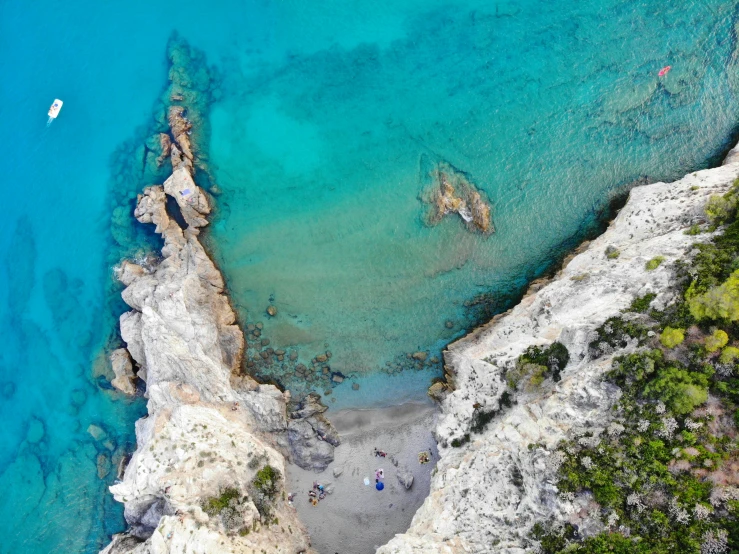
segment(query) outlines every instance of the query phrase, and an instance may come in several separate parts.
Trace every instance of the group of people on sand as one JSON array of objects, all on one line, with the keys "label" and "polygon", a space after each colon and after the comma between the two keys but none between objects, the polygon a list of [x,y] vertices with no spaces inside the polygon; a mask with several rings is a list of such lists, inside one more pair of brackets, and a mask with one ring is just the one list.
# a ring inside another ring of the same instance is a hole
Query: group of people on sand
[{"label": "group of people on sand", "polygon": [[315,507],[321,499],[322,501],[326,496],[326,492],[324,486],[318,482],[314,481],[312,490],[308,491],[309,501]]},{"label": "group of people on sand", "polygon": [[[425,464],[431,461],[432,452],[430,448],[429,450],[425,451],[419,452],[418,456],[418,460],[420,464]],[[387,453],[375,447],[374,452],[375,457],[383,457],[383,458],[387,457]]]}]

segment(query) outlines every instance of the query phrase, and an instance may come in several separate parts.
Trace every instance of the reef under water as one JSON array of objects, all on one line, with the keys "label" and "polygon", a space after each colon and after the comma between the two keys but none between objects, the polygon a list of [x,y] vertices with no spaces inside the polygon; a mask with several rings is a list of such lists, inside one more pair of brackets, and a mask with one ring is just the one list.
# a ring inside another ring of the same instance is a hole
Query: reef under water
[{"label": "reef under water", "polygon": [[[390,404],[423,396],[432,378],[440,374],[442,347],[514,301],[527,284],[595,228],[608,203],[635,182],[671,179],[714,163],[737,135],[736,2],[635,3],[619,0],[556,7],[537,0],[510,2],[400,0],[324,2],[320,8],[294,0],[205,3],[182,1],[176,9],[135,0],[118,7],[85,0],[59,9],[45,0],[31,4],[11,0],[0,7],[0,67],[7,78],[0,94],[0,139],[12,201],[5,203],[5,233],[0,234],[0,328],[6,341],[0,356],[0,483],[8,497],[0,506],[3,552],[95,552],[124,525],[122,510],[107,493],[125,456],[134,446],[133,422],[144,413],[143,399],[129,400],[110,390],[106,352],[118,344],[115,322],[124,309],[112,269],[125,256],[145,262],[160,246],[151,230],[130,218],[136,196],[144,186],[160,182],[168,169],[160,164],[167,116],[161,96],[172,60],[163,55],[169,39],[186,72],[195,148],[199,148],[198,182],[214,195],[217,214],[205,237],[223,272],[247,334],[249,371],[300,392],[317,389],[332,408]],[[465,178],[490,206],[495,233],[470,232],[462,218],[450,213],[430,227],[425,192],[443,163]],[[55,97],[65,101],[60,117],[47,129],[46,109]],[[661,78],[657,72],[669,63],[673,69]]]}]

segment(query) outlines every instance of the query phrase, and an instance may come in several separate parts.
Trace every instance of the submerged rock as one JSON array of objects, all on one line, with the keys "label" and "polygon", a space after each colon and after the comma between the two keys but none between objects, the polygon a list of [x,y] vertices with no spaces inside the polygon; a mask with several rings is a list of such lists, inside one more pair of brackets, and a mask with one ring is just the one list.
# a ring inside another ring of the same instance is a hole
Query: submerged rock
[{"label": "submerged rock", "polygon": [[96,461],[97,473],[99,479],[104,479],[110,472],[111,468],[111,464],[110,459],[107,455],[101,453],[97,455]]},{"label": "submerged rock", "polygon": [[170,156],[172,143],[170,137],[167,133],[159,133],[158,137],[159,141],[160,155],[157,157],[156,162],[158,167],[161,167],[169,156]]},{"label": "submerged rock", "polygon": [[423,362],[426,361],[428,354],[425,352],[421,351],[417,351],[412,354],[412,358],[419,361]]},{"label": "submerged rock", "polygon": [[468,230],[479,232],[483,234],[490,234],[494,232],[490,204],[468,179],[465,174],[455,169],[450,165],[441,161],[430,173],[431,183],[422,193],[421,199],[430,206],[426,218],[427,225],[437,225],[447,214],[456,213],[462,218]]},{"label": "submerged rock", "polygon": [[90,424],[87,429],[88,434],[95,440],[99,442],[105,440],[107,437],[107,433],[99,426],[94,424]]}]

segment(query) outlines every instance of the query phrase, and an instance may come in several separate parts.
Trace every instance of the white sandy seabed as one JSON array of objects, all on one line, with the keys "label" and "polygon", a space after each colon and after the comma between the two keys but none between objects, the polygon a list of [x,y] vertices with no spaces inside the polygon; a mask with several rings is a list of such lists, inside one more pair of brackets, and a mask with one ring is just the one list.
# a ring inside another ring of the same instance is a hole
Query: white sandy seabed
[{"label": "white sandy seabed", "polygon": [[[394,407],[362,410],[343,410],[327,414],[341,435],[342,443],[336,450],[334,462],[322,473],[303,470],[292,464],[287,469],[287,490],[296,493],[294,504],[301,520],[309,530],[314,548],[322,554],[359,554],[372,553],[396,534],[407,530],[415,513],[429,493],[431,473],[438,459],[436,444],[431,433],[436,424],[438,410],[432,401],[420,403],[408,403]],[[308,494],[315,480],[331,492],[315,506],[311,505]],[[414,475],[414,483],[408,491],[398,480],[397,472],[404,467]],[[384,469],[384,489],[380,492],[375,487],[375,469]],[[419,464],[418,455],[422,451],[431,452],[431,463]],[[387,452],[388,456],[384,458],[374,456],[374,448]],[[365,476],[371,481],[368,487],[364,483]],[[333,477],[335,472],[342,471],[338,477]]]}]

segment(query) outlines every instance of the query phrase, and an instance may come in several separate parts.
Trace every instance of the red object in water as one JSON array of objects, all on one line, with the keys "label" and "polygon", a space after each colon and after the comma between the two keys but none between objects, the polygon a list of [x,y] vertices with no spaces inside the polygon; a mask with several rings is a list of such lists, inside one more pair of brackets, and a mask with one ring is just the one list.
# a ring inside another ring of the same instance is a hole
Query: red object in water
[{"label": "red object in water", "polygon": [[660,70],[658,75],[661,77],[665,76],[672,68],[669,65]]}]

